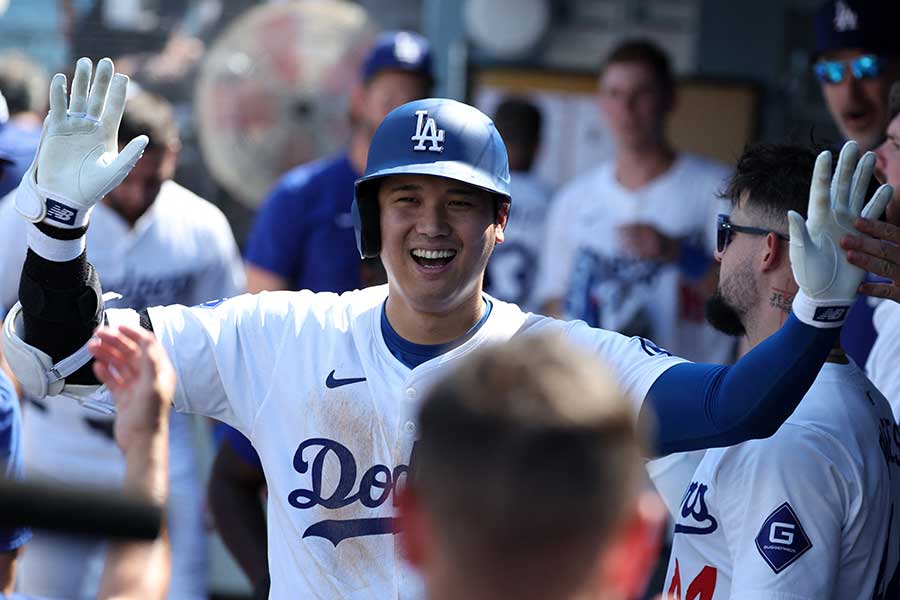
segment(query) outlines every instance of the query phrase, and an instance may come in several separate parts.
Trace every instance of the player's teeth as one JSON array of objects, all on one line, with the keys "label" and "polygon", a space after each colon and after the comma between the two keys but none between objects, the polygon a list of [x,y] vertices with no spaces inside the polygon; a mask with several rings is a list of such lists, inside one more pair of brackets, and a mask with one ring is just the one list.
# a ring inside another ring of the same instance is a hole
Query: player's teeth
[{"label": "player's teeth", "polygon": [[416,257],[428,259],[449,258],[455,256],[456,252],[455,250],[435,250],[415,249],[411,252]]}]

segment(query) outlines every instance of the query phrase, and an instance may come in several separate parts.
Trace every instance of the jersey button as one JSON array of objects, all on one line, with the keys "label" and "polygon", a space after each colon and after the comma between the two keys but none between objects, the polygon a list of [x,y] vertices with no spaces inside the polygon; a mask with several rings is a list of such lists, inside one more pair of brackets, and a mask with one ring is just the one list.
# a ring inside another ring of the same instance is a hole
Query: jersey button
[{"label": "jersey button", "polygon": [[405,394],[406,394],[406,398],[411,401],[414,400],[417,396],[417,392],[413,387],[412,389],[411,387],[406,389]]},{"label": "jersey button", "polygon": [[416,428],[414,423],[410,421],[409,421],[405,423],[404,428],[405,432],[410,434],[414,433]]}]

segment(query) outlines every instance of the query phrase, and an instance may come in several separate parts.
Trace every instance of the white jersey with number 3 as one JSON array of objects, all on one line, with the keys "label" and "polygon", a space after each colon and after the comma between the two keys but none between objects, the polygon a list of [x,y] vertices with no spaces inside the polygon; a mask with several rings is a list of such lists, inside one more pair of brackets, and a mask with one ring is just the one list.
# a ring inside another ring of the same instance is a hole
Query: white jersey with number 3
[{"label": "white jersey with number 3", "polygon": [[865,598],[883,600],[900,598],[900,436],[888,403],[855,365],[826,363],[798,408],[772,438],[747,442],[732,447],[708,450],[683,498],[675,523],[675,536],[664,589],[673,600],[772,599],[809,600]]},{"label": "white jersey with number 3", "polygon": [[153,329],[172,359],[178,375],[175,408],[207,415],[232,425],[248,437],[258,452],[267,477],[269,554],[272,598],[422,598],[421,582],[400,560],[394,534],[394,487],[406,477],[416,435],[415,415],[427,389],[446,370],[485,343],[504,341],[519,333],[557,333],[597,354],[612,367],[625,391],[636,401],[636,410],[657,377],[682,359],[672,358],[641,339],[589,328],[583,322],[564,322],[522,312],[517,306],[492,299],[492,311],[482,327],[464,344],[411,370],[389,351],[380,329],[381,310],[387,295],[387,285],[341,294],[302,292],[265,292],[192,308],[174,306],[149,309]]}]

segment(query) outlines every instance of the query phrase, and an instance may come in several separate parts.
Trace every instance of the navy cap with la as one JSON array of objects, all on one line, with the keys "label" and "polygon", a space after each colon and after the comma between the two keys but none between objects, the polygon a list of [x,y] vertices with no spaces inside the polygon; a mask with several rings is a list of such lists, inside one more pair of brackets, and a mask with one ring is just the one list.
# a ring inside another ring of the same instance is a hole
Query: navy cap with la
[{"label": "navy cap with la", "polygon": [[897,33],[897,28],[900,24],[900,0],[831,0],[822,5],[817,12],[815,18],[816,45],[813,60],[820,58],[825,53],[849,49],[856,49],[884,56],[900,56],[900,37]]},{"label": "navy cap with la", "polygon": [[380,72],[387,70],[395,70],[404,71],[419,75],[431,82],[433,80],[431,47],[427,39],[419,34],[408,31],[388,31],[378,35],[374,44],[363,64],[362,73],[363,80],[367,82]]}]

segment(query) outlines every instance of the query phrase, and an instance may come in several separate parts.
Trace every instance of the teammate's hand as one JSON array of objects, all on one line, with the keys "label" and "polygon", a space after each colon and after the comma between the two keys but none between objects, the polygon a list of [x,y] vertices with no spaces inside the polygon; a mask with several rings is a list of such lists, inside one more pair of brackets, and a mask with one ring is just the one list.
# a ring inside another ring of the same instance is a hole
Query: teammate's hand
[{"label": "teammate's hand", "polygon": [[148,142],[146,135],[131,140],[119,153],[117,133],[125,105],[128,77],[115,73],[112,61],[106,58],[98,62],[95,78],[91,81],[92,62],[85,57],[77,61],[70,98],[67,103],[65,75],[57,73],[50,83],[50,107],[35,160],[25,175],[16,197],[17,210],[29,221],[38,222],[45,219],[54,226],[68,228],[84,226],[95,203],[122,181],[140,157]]},{"label": "teammate's hand", "polygon": [[621,243],[630,254],[643,260],[658,260],[664,262],[673,262],[678,259],[679,245],[678,240],[664,235],[651,225],[643,223],[622,225],[618,230]]},{"label": "teammate's hand", "polygon": [[110,390],[116,405],[116,415],[114,429],[116,441],[126,454],[131,445],[155,436],[166,423],[175,388],[175,372],[162,346],[151,332],[122,325],[117,329],[102,327],[98,329],[93,340],[89,344],[89,350],[95,358],[94,372],[98,379]]},{"label": "teammate's hand", "polygon": [[854,224],[856,229],[864,235],[848,235],[841,239],[841,247],[848,251],[847,256],[849,262],[874,274],[890,280],[886,282],[863,282],[859,288],[860,293],[872,296],[891,299],[900,303],[900,245],[900,227],[889,223],[870,219],[858,218]]},{"label": "teammate's hand", "polygon": [[831,152],[821,152],[816,161],[810,191],[807,221],[794,211],[789,211],[790,237],[790,256],[794,276],[800,288],[793,305],[795,315],[808,324],[820,327],[834,327],[842,324],[865,274],[862,268],[849,263],[838,242],[844,235],[855,233],[853,222],[859,216],[867,218],[876,217],[882,213],[892,194],[892,187],[886,184],[879,187],[869,202],[863,207],[866,192],[875,164],[875,155],[870,151],[858,160],[858,145],[850,140],[842,148],[833,177],[831,173]]}]

